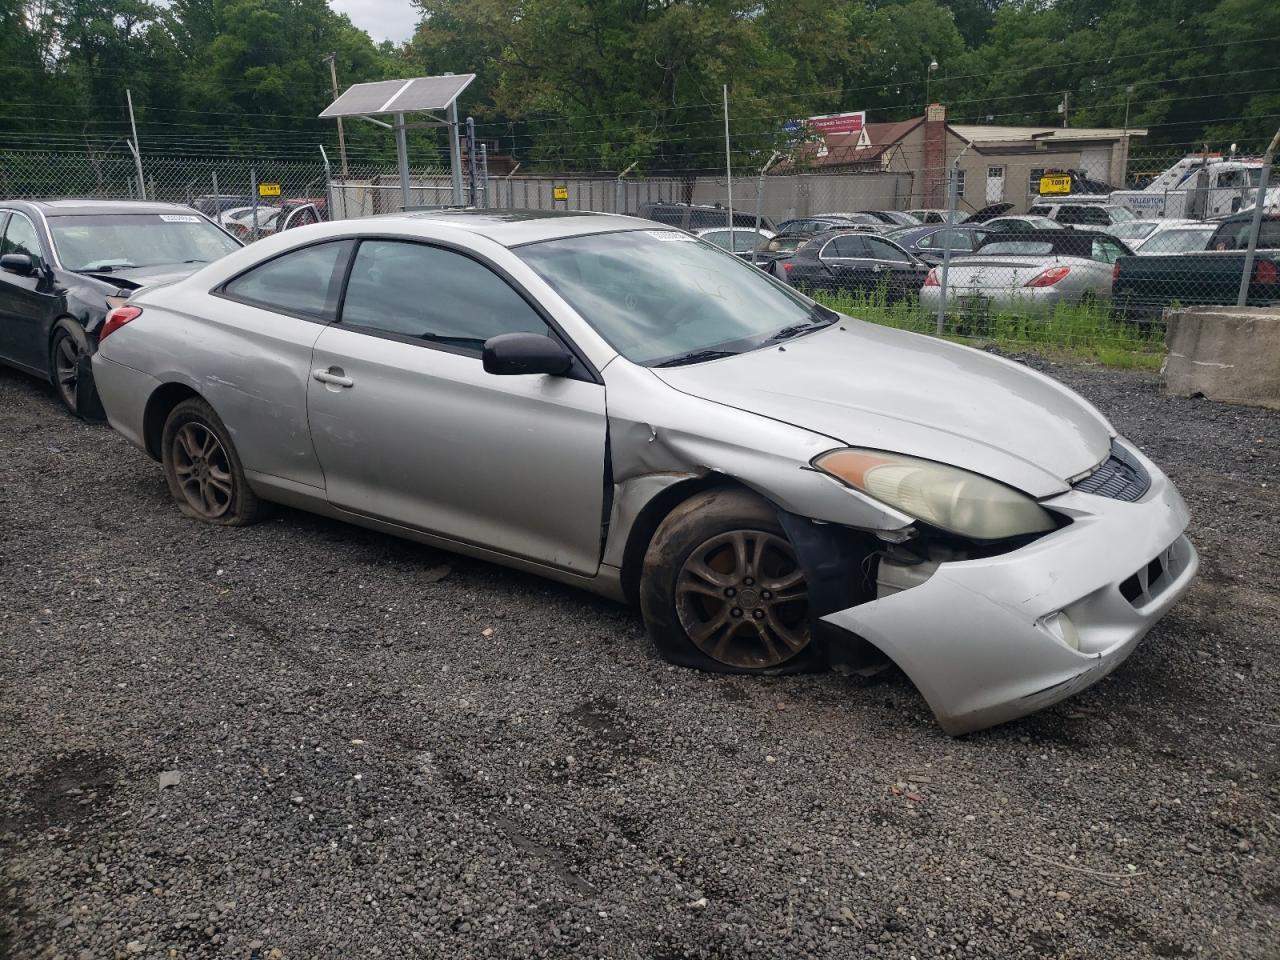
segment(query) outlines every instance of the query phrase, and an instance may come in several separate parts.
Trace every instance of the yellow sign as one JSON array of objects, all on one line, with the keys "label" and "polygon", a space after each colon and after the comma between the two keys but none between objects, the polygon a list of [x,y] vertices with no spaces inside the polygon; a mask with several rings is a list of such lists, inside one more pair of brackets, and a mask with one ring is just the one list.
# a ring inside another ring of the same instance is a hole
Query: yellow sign
[{"label": "yellow sign", "polygon": [[258,184],[258,192],[260,197],[277,197],[281,196],[281,183],[273,183],[263,182]]},{"label": "yellow sign", "polygon": [[1050,174],[1041,177],[1039,189],[1041,195],[1058,194],[1069,194],[1071,190],[1071,178],[1069,174]]},{"label": "yellow sign", "polygon": [[555,185],[553,188],[553,199],[556,201],[568,201],[569,197],[569,188],[565,185]]}]

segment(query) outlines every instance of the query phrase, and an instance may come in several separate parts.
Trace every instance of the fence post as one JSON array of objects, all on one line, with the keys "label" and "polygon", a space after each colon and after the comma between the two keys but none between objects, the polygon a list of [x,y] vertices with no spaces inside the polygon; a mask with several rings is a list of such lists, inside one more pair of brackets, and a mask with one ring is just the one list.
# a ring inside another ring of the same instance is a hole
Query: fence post
[{"label": "fence post", "polygon": [[214,201],[215,219],[221,222],[221,211],[220,209],[218,176],[215,168],[211,173]]},{"label": "fence post", "polygon": [[258,181],[256,168],[251,168],[250,172],[251,186],[251,218],[252,222],[251,235],[251,240],[255,242],[258,238]]},{"label": "fence post", "polygon": [[[757,186],[755,226],[755,236],[753,240],[752,265],[758,265],[758,258],[762,212],[765,177],[768,170],[780,155],[778,151],[773,151],[771,156],[764,166],[760,169]],[[730,249],[733,250],[732,231],[730,237]]]},{"label": "fence post", "polygon": [[1278,129],[1264,154],[1249,236],[1246,256],[1237,299],[1237,306],[1246,306],[1250,286],[1263,213],[1266,202],[1266,194],[1270,171],[1276,150],[1280,145],[1280,129]]},{"label": "fence post", "polygon": [[[944,242],[944,249],[939,291],[940,297],[937,313],[936,328],[936,333],[939,337],[944,333],[946,313],[948,302],[948,274],[952,247],[949,237]],[[957,205],[957,187],[959,164],[958,156],[949,177],[948,192],[948,211],[946,217],[948,227],[954,221]]]}]

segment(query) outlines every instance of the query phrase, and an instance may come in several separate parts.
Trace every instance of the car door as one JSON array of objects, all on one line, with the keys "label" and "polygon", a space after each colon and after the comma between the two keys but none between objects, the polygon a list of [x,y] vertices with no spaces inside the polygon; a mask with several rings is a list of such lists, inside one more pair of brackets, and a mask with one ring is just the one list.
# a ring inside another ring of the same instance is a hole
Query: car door
[{"label": "car door", "polygon": [[308,407],[311,435],[324,472],[328,499],[337,508],[583,574],[593,574],[599,567],[604,502],[606,422],[604,386],[586,369],[564,376],[498,376],[483,371],[481,345],[491,335],[523,331],[559,337],[523,294],[487,265],[460,250],[407,240],[368,238],[361,241],[350,270],[339,322],[325,329],[315,344]]},{"label": "car door", "polygon": [[44,246],[32,220],[22,212],[12,210],[4,227],[3,238],[0,242],[0,255],[23,254],[31,258],[32,270],[26,273],[0,269],[0,357],[39,375],[49,374],[49,330],[57,315],[61,301],[56,286],[47,267],[49,262]]},{"label": "car door", "polygon": [[873,272],[865,242],[866,236],[860,233],[847,233],[835,237],[826,243],[820,252],[819,257],[831,275],[831,284],[835,289],[865,292],[871,292],[874,288],[879,276]]},{"label": "car door", "polygon": [[918,291],[923,283],[928,271],[927,266],[919,262],[895,244],[883,238],[869,236],[864,238],[877,287],[884,286],[890,299],[897,299],[909,292]]}]

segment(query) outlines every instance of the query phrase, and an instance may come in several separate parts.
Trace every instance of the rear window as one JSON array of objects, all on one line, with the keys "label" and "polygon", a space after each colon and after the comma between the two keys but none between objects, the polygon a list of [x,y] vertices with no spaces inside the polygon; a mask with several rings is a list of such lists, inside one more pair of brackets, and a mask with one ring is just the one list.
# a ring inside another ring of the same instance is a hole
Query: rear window
[{"label": "rear window", "polygon": [[806,242],[808,238],[804,236],[792,235],[790,236],[777,236],[768,241],[764,248],[768,252],[784,252],[788,253],[793,252]]},{"label": "rear window", "polygon": [[[1222,224],[1208,247],[1213,250],[1247,250],[1251,219],[1242,219]],[[1257,246],[1260,249],[1280,249],[1280,219],[1264,219],[1261,224]]]},{"label": "rear window", "polygon": [[978,252],[984,255],[1022,255],[1037,256],[1050,254],[1053,250],[1053,244],[1046,241],[1002,241],[983,245]]},{"label": "rear window", "polygon": [[1052,209],[1049,205],[1038,204],[1030,207],[1028,212],[1031,214],[1042,215],[1047,216],[1051,214]]}]

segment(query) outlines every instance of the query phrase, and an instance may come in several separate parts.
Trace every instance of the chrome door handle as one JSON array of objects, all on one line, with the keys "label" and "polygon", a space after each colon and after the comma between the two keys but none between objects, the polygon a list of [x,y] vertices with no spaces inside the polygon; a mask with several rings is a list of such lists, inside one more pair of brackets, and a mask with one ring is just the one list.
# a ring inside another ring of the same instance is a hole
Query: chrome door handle
[{"label": "chrome door handle", "polygon": [[352,387],[354,383],[353,379],[342,375],[340,368],[331,368],[327,369],[315,369],[312,376],[318,381],[325,383],[347,388]]}]

